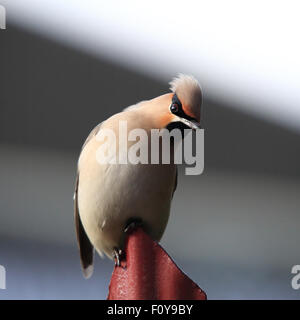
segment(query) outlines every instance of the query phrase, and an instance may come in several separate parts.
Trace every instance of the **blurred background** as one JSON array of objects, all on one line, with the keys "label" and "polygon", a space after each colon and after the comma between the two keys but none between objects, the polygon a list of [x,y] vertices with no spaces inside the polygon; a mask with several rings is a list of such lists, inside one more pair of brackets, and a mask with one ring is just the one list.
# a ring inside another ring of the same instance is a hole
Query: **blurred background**
[{"label": "blurred background", "polygon": [[0,262],[6,269],[6,290],[0,290],[0,299],[106,299],[113,266],[111,261],[96,257],[94,276],[84,281],[81,273],[73,220],[73,193],[77,159],[83,142],[91,129],[98,123],[129,105],[168,92],[168,81],[179,72],[193,74],[200,82],[204,90],[203,123],[205,130],[205,170],[201,176],[185,176],[181,167],[178,186],[173,202],[170,220],[162,241],[164,247],[177,263],[207,294],[209,299],[300,299],[300,292],[291,288],[291,267],[300,263],[300,87],[299,2],[295,1],[141,1],[116,2],[112,1],[0,0],[6,11],[6,30],[0,30]]}]

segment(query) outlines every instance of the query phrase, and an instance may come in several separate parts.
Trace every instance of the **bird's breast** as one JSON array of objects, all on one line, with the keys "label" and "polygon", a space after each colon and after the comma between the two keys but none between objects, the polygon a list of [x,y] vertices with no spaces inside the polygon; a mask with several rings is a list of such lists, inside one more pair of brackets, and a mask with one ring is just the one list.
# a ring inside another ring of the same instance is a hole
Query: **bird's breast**
[{"label": "bird's breast", "polygon": [[[171,164],[161,164],[157,165],[147,164],[100,164],[96,157],[97,149],[97,145],[96,141],[92,141],[86,147],[80,158],[78,196],[79,212],[84,226],[89,236],[96,247],[103,246],[108,247],[118,244],[122,239],[122,233],[128,219],[133,218],[141,218],[144,222],[151,236],[156,240],[160,240],[168,220],[172,195],[175,181],[176,167]],[[101,249],[106,252],[108,249]]]}]

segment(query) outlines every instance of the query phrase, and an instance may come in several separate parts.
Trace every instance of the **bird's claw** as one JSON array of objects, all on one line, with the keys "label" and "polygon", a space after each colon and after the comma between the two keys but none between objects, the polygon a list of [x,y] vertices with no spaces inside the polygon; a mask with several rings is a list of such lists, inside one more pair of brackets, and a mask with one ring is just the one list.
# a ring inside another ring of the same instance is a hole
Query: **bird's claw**
[{"label": "bird's claw", "polygon": [[138,218],[133,218],[135,219],[132,219],[128,221],[126,226],[124,230],[125,233],[128,233],[133,230],[137,228],[138,227],[142,226],[142,220]]},{"label": "bird's claw", "polygon": [[121,265],[121,257],[123,253],[124,252],[120,249],[114,248],[113,252],[114,254],[115,266],[116,266],[120,267]]},{"label": "bird's claw", "polygon": [[[133,230],[142,225],[142,220],[138,218],[133,218],[128,221],[124,230],[125,233],[128,233]],[[124,252],[120,249],[116,247],[113,250],[113,254],[116,268],[117,267],[122,267],[121,262],[122,258],[124,258]]]}]

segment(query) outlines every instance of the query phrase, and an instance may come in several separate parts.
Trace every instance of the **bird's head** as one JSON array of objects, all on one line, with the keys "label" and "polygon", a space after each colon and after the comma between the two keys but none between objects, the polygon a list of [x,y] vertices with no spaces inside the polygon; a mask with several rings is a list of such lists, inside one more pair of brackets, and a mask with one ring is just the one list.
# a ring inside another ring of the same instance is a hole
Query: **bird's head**
[{"label": "bird's head", "polygon": [[162,95],[151,100],[143,101],[133,106],[128,107],[124,111],[138,110],[144,116],[139,119],[143,119],[141,123],[135,118],[136,125],[142,125],[142,127],[154,128],[161,129],[166,128],[170,130],[177,128],[181,130],[184,129],[196,129],[201,128],[200,124],[201,118],[202,91],[198,82],[194,77],[187,75],[180,74],[170,82],[170,87],[171,93]]},{"label": "bird's head", "polygon": [[169,117],[166,117],[167,123],[166,127],[170,129],[176,128],[183,129],[196,129],[200,128],[201,107],[202,101],[202,91],[198,82],[194,77],[186,75],[180,74],[179,76],[173,79],[170,83],[170,88],[172,92],[169,96],[169,100],[168,107],[167,105]]}]

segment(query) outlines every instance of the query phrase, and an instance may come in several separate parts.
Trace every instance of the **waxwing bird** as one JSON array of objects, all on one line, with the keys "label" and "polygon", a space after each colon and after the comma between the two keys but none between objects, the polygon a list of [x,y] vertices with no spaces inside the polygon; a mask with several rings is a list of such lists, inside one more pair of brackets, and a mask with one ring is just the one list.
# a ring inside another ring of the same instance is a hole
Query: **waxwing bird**
[{"label": "waxwing bird", "polygon": [[[145,231],[155,240],[160,241],[168,221],[171,202],[177,183],[177,169],[174,163],[165,164],[119,163],[114,163],[102,161],[107,154],[99,152],[99,149],[105,142],[112,158],[123,156],[133,144],[132,140],[124,144],[120,132],[120,123],[126,122],[126,134],[136,129],[143,129],[148,135],[152,129],[189,128],[195,129],[200,127],[200,115],[202,100],[202,91],[196,79],[191,76],[181,74],[170,82],[171,92],[147,101],[143,101],[127,108],[99,124],[91,131],[82,148],[78,163],[78,168],[74,198],[76,229],[82,267],[85,277],[89,277],[93,270],[93,257],[94,247],[101,256],[106,255],[111,258],[118,257],[118,252],[123,249],[123,244],[125,236],[124,230],[134,221],[140,221]],[[98,135],[106,130],[115,133],[116,143],[100,140]],[[113,149],[114,145],[120,148]]]}]

